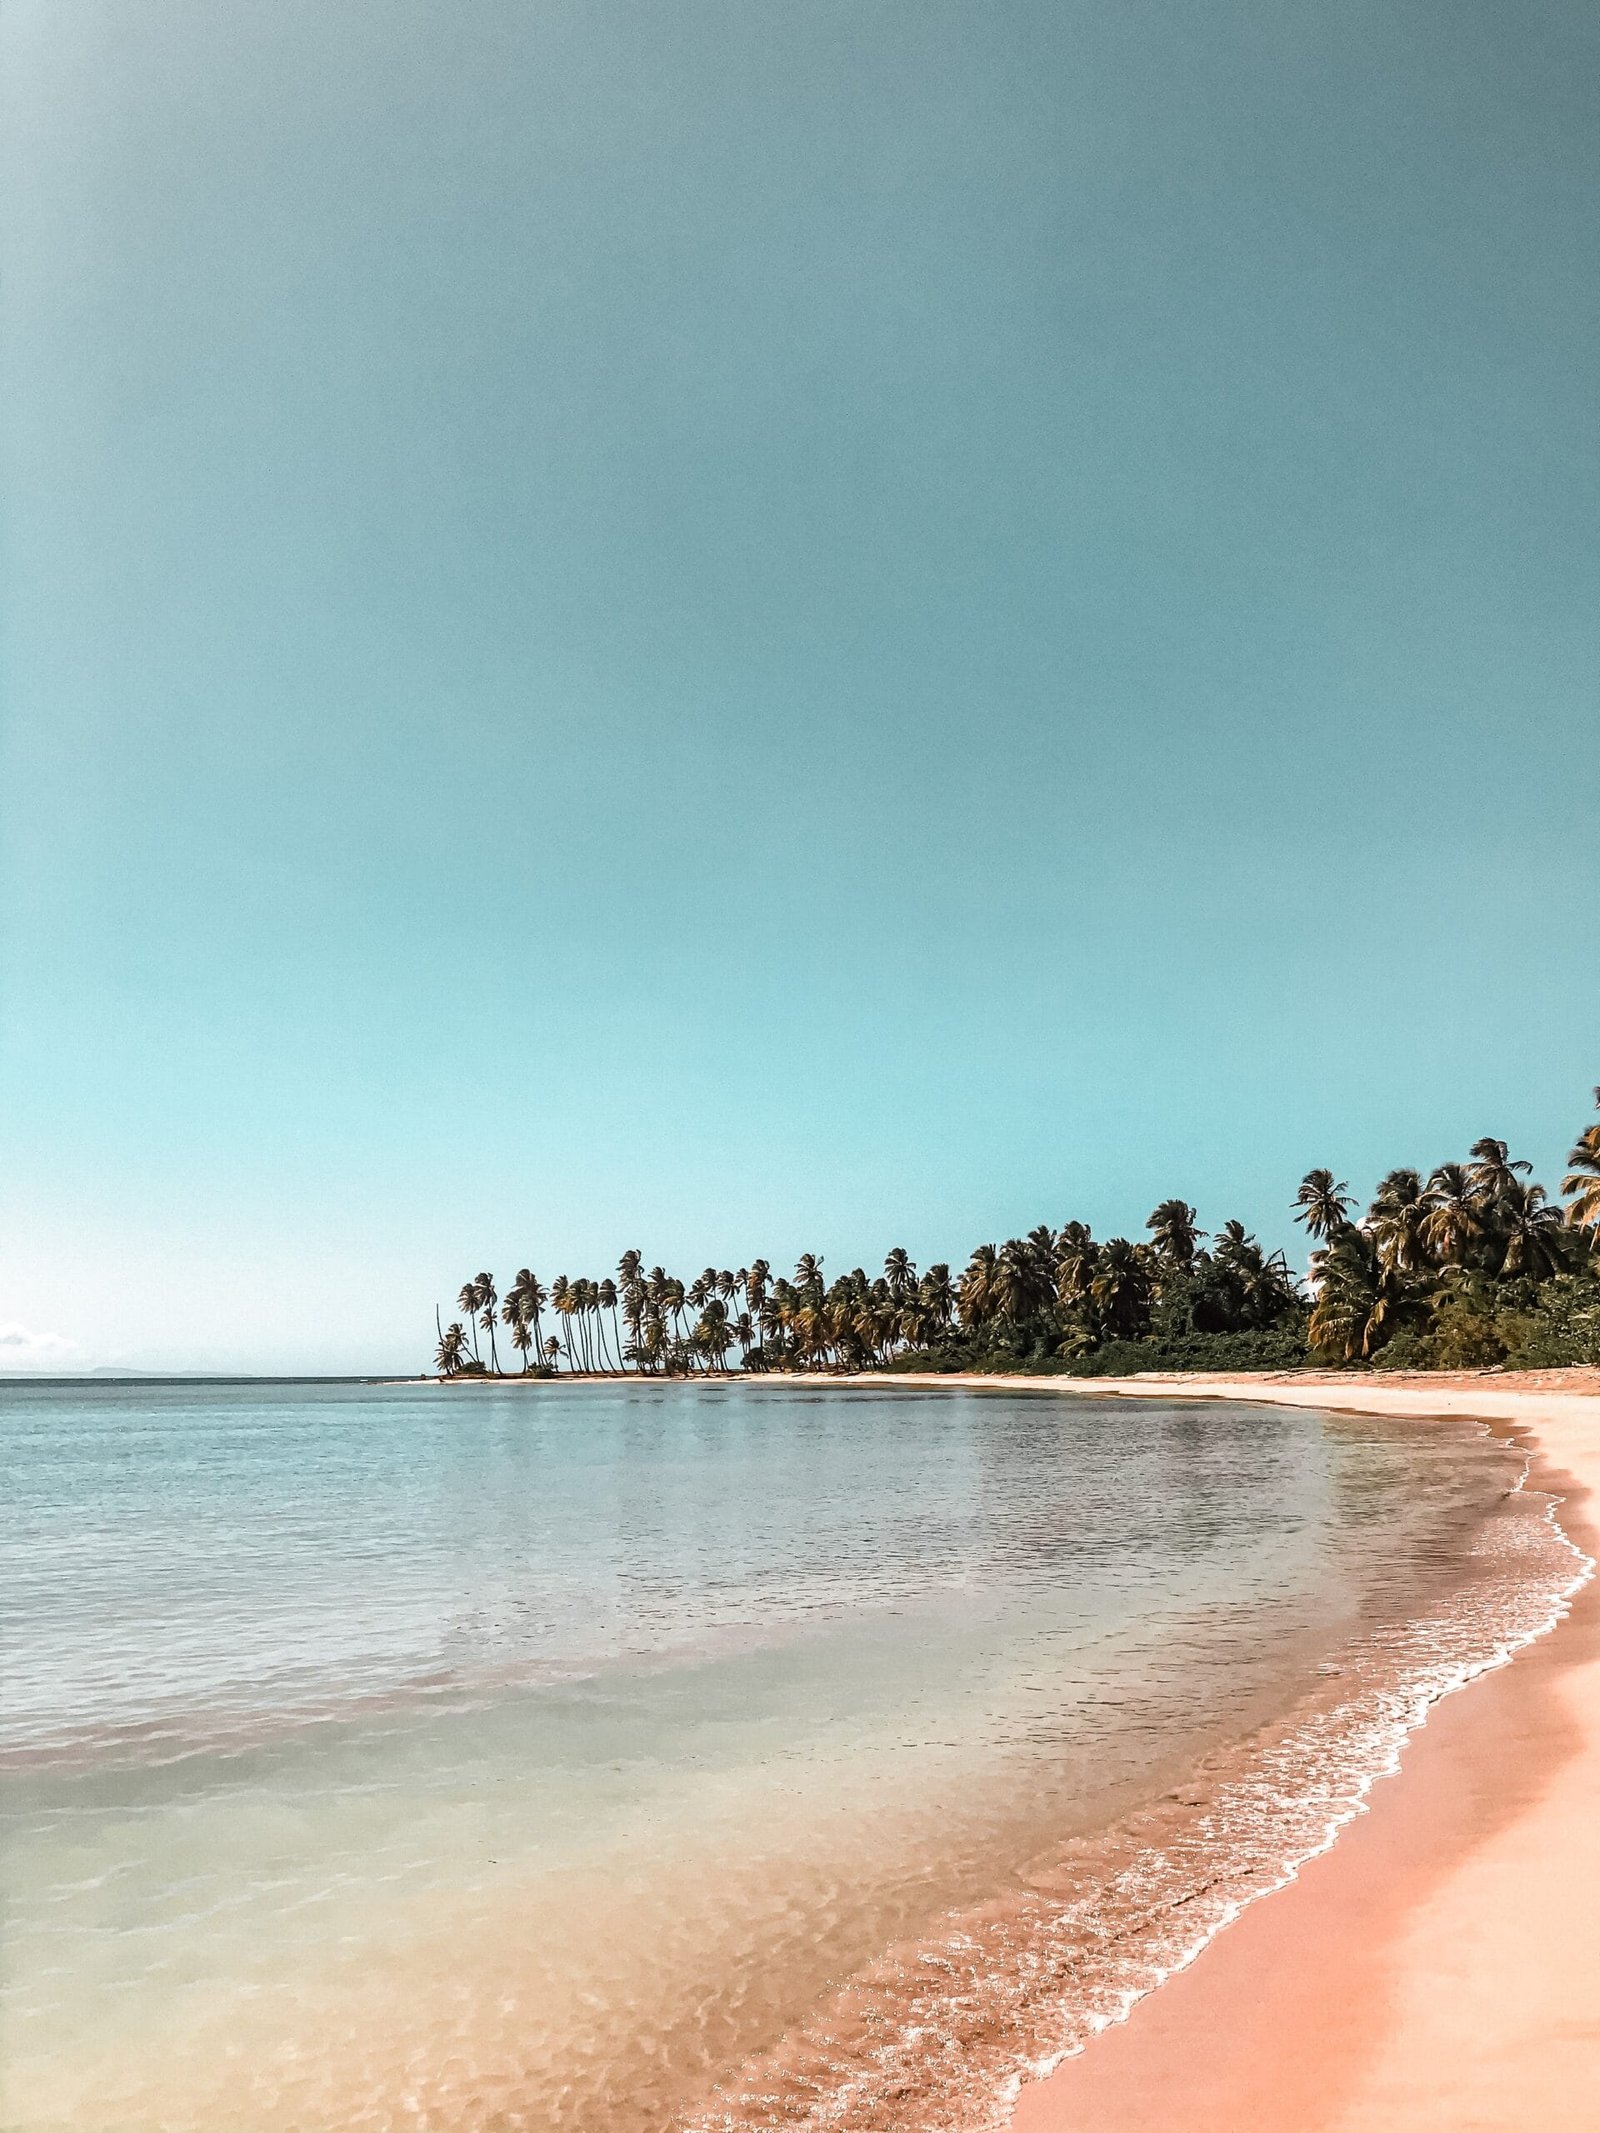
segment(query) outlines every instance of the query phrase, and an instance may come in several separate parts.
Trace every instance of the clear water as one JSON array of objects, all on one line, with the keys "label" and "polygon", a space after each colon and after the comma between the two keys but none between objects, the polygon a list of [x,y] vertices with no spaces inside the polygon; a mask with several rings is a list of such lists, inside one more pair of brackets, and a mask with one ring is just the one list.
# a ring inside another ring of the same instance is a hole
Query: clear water
[{"label": "clear water", "polygon": [[1072,2045],[1183,1953],[1156,1914],[1211,1915],[1172,1894],[1184,1877],[1234,1898],[1311,1844],[1430,1694],[1546,1614],[1572,1564],[1506,1448],[1478,1433],[1257,1408],[763,1383],[680,1386],[12,1386],[0,1390],[9,1489],[6,1516],[4,2123],[21,2128],[561,2128],[626,2133],[664,2127],[992,2123],[1018,2070]]}]

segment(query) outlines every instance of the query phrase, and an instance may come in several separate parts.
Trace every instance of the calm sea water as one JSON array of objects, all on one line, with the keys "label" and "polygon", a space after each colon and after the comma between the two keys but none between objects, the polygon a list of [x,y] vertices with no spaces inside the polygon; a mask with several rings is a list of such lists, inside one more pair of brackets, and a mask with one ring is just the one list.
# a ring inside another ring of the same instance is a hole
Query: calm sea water
[{"label": "calm sea water", "polygon": [[1573,1565],[1511,1452],[1484,1435],[1257,1408],[762,1383],[679,1386],[14,1385],[0,1390],[10,1492],[6,1520],[4,2123],[21,2128],[556,2128],[631,2133],[683,2124],[975,2126],[993,2122],[1019,2072],[1070,2049],[1337,1822],[1430,1695],[1545,1620]]}]

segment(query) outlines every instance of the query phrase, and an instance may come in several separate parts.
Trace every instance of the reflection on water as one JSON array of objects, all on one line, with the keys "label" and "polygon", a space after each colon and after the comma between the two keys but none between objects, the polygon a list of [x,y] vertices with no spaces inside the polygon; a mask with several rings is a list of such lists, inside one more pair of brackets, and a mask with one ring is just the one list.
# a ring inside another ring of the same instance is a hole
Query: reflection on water
[{"label": "reflection on water", "polygon": [[1228,1851],[1232,1872],[1270,1874],[1298,1837],[1262,1803],[1298,1799],[1310,1829],[1338,1760],[1381,1755],[1411,1696],[1571,1574],[1529,1498],[1501,1503],[1521,1463],[1487,1438],[1272,1409],[762,1386],[6,1388],[0,1414],[19,1488],[7,1511],[13,1667],[0,1745],[9,1797],[5,2122],[21,2126],[662,2128],[695,2114],[720,2124],[883,2123],[941,2056],[903,2044],[907,2024],[961,2046],[915,2107],[919,2125],[977,2123],[1021,2061],[1069,2046],[1086,2020],[1171,1954],[1139,1920]]}]

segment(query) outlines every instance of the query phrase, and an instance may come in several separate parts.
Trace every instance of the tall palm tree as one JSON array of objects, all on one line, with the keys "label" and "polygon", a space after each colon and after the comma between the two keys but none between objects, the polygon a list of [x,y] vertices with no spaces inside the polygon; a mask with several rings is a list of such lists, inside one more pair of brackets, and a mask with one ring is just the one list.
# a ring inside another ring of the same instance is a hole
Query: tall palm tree
[{"label": "tall palm tree", "polygon": [[1294,1201],[1295,1219],[1304,1225],[1312,1237],[1325,1242],[1347,1225],[1350,1211],[1355,1204],[1345,1181],[1336,1181],[1328,1168],[1316,1168],[1305,1174]]},{"label": "tall palm tree", "polygon": [[1036,1247],[1026,1239],[1010,1238],[1000,1249],[991,1280],[992,1291],[999,1314],[1018,1322],[1028,1322],[1050,1298],[1045,1270],[1040,1267]]},{"label": "tall palm tree", "polygon": [[1183,1271],[1191,1269],[1203,1233],[1197,1229],[1197,1210],[1179,1197],[1161,1202],[1147,1219],[1146,1225],[1158,1256],[1167,1266]]},{"label": "tall palm tree", "polygon": [[1368,1360],[1382,1342],[1401,1296],[1401,1277],[1384,1264],[1374,1239],[1361,1229],[1348,1225],[1336,1233],[1319,1257],[1317,1294],[1307,1334],[1313,1348],[1332,1352],[1346,1361]]},{"label": "tall palm tree", "polygon": [[1087,1300],[1098,1265],[1098,1247],[1087,1224],[1074,1220],[1064,1225],[1056,1240],[1056,1284],[1059,1301],[1068,1309]]},{"label": "tall palm tree", "polygon": [[480,1325],[489,1335],[491,1350],[491,1367],[496,1375],[500,1374],[495,1339],[495,1309],[498,1299],[493,1278],[486,1270],[476,1276],[473,1285]]},{"label": "tall palm tree", "polygon": [[1567,1231],[1563,1210],[1549,1203],[1544,1186],[1514,1178],[1502,1190],[1499,1203],[1499,1229],[1506,1242],[1500,1272],[1507,1277],[1525,1275],[1538,1282],[1559,1271],[1563,1262],[1562,1245]]},{"label": "tall palm tree", "polygon": [[957,1306],[957,1298],[948,1263],[938,1262],[929,1267],[918,1283],[917,1298],[921,1310],[941,1329],[950,1325]]},{"label": "tall palm tree", "polygon": [[1429,1207],[1420,1173],[1412,1167],[1402,1167],[1389,1171],[1380,1183],[1365,1222],[1386,1268],[1407,1274],[1421,1272],[1429,1263],[1429,1251],[1425,1235]]},{"label": "tall palm tree", "polygon": [[823,1289],[822,1269],[824,1261],[819,1257],[808,1252],[802,1254],[796,1265],[794,1280],[796,1289],[803,1292],[814,1291],[820,1296]]},{"label": "tall palm tree", "polygon": [[889,1251],[884,1262],[884,1276],[893,1299],[899,1304],[915,1287],[918,1271],[903,1247],[896,1246]]},{"label": "tall palm tree", "polygon": [[501,1319],[508,1327],[513,1346],[523,1355],[523,1375],[527,1374],[529,1367],[529,1355],[535,1346],[536,1328],[529,1291],[535,1283],[530,1269],[522,1268],[502,1298],[500,1310]]},{"label": "tall palm tree", "polygon": [[[1562,1179],[1561,1191],[1569,1200],[1567,1219],[1573,1226],[1593,1230],[1600,1239],[1600,1122],[1583,1129],[1568,1156],[1569,1169]],[[1594,1092],[1596,1105],[1600,1108],[1600,1086]]]},{"label": "tall palm tree", "polygon": [[1090,1298],[1114,1333],[1124,1338],[1133,1338],[1145,1329],[1153,1284],[1144,1248],[1123,1238],[1112,1238],[1100,1250],[1097,1270],[1090,1287]]},{"label": "tall palm tree", "polygon": [[[548,1299],[552,1309],[570,1325],[571,1314],[573,1307],[573,1289],[565,1273],[558,1275],[550,1285]],[[566,1351],[570,1365],[571,1359],[570,1330]],[[558,1341],[558,1352],[561,1345]]]},{"label": "tall palm tree", "polygon": [[999,1255],[993,1243],[977,1246],[962,1276],[957,1293],[962,1321],[969,1327],[991,1319],[999,1308],[997,1282]]},{"label": "tall palm tree", "polygon": [[1465,1266],[1471,1249],[1483,1229],[1481,1202],[1473,1178],[1465,1166],[1457,1163],[1440,1164],[1430,1175],[1424,1194],[1425,1213],[1420,1232],[1431,1255],[1440,1266]]},{"label": "tall palm tree", "polygon": [[719,1297],[711,1297],[706,1301],[693,1335],[694,1345],[710,1366],[722,1371],[726,1369],[726,1356],[734,1338],[726,1306]]},{"label": "tall palm tree", "polygon": [[475,1276],[461,1287],[456,1300],[457,1307],[461,1312],[470,1335],[473,1360],[481,1360],[477,1341],[478,1303],[477,1281]]},{"label": "tall palm tree", "polygon": [[1531,1163],[1510,1159],[1508,1144],[1502,1140],[1484,1136],[1474,1143],[1470,1152],[1472,1159],[1467,1167],[1469,1180],[1480,1205],[1494,1207],[1505,1199],[1531,1171]]},{"label": "tall palm tree", "polygon": [[616,1366],[619,1371],[623,1368],[622,1360],[623,1346],[618,1315],[619,1292],[616,1283],[609,1277],[604,1277],[598,1285],[597,1307],[610,1312],[613,1341],[617,1359]]}]

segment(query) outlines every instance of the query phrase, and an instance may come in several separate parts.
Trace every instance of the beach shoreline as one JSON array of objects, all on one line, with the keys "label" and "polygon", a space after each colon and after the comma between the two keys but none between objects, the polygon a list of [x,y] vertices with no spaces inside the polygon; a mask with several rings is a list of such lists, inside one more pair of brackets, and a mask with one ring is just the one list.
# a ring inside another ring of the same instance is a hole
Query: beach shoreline
[{"label": "beach shoreline", "polygon": [[[1587,2133],[1600,2087],[1600,1835],[1592,1805],[1600,1789],[1600,1588],[1587,1581],[1548,1632],[1436,1704],[1407,1744],[1397,1773],[1377,1780],[1360,1814],[1283,1888],[1250,1906],[1193,1961],[1067,2062],[1021,2089],[1011,2124],[1024,2133],[1426,2133],[1466,2127],[1504,2133]],[[1532,1456],[1528,1486],[1556,1495],[1562,1531],[1591,1558],[1599,1552],[1591,1512],[1600,1477],[1600,1372],[1438,1376],[1393,1375],[1032,1381],[1042,1387],[1140,1397],[1241,1399],[1416,1418],[1467,1416],[1510,1431]]]},{"label": "beach shoreline", "polygon": [[[1600,1582],[1578,1582],[1549,1627],[1435,1703],[1329,1845],[1209,1939],[1197,1955],[1070,2058],[1021,2086],[1010,2120],[1016,2133],[1452,2133],[1590,2133],[1600,2082],[1600,1817]],[[1058,1397],[1247,1402],[1410,1420],[1480,1420],[1528,1454],[1527,1487],[1552,1496],[1559,1529],[1586,1559],[1600,1556],[1592,1503],[1600,1486],[1600,1369],[1542,1372],[1314,1372],[1153,1374],[1130,1378],[919,1372],[818,1374],[819,1387],[1033,1393]],[[797,1383],[789,1373],[734,1383]]]}]

